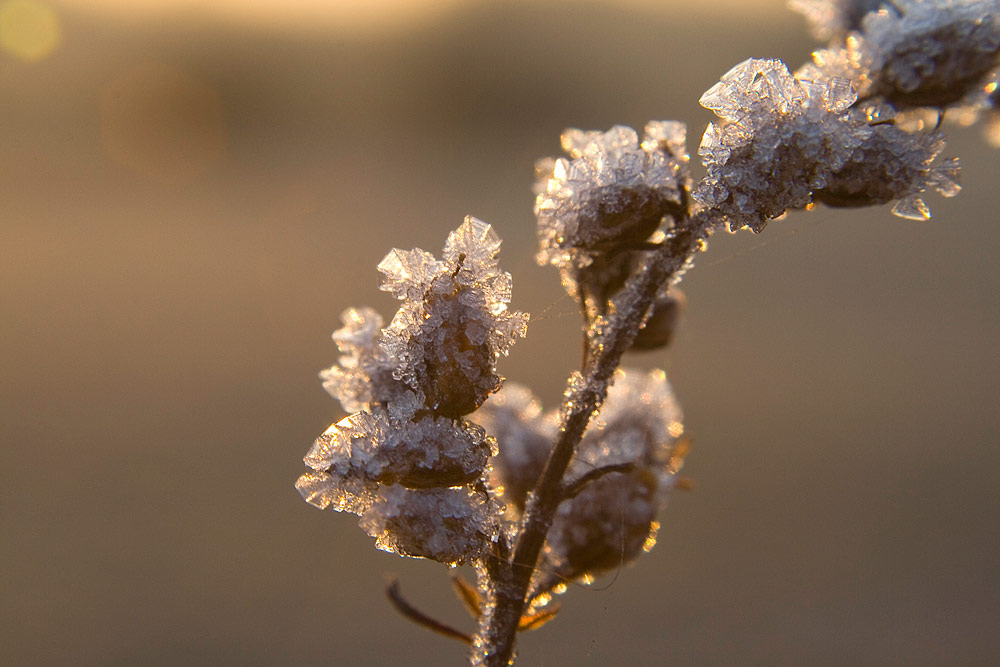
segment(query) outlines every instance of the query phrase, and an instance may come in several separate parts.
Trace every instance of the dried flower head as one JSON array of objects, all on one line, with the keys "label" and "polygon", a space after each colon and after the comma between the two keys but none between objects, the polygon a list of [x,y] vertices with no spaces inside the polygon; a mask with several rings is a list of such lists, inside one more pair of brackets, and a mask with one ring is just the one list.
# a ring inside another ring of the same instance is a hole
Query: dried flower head
[{"label": "dried flower head", "polygon": [[517,519],[523,510],[528,492],[533,489],[544,467],[558,431],[558,425],[555,412],[543,413],[540,402],[527,387],[508,381],[500,391],[490,397],[476,413],[474,417],[498,443],[497,454],[491,460],[490,482],[498,497],[506,503],[512,519]]},{"label": "dried flower head", "polygon": [[1000,62],[1000,1],[996,0],[897,0],[864,17],[860,31],[849,35],[843,48],[819,50],[813,54],[815,65],[828,77],[849,77],[862,99],[881,97],[898,109],[910,107],[931,107],[943,109],[982,93],[983,88],[996,80],[996,70]]},{"label": "dried flower head", "polygon": [[596,254],[640,246],[659,228],[664,217],[680,210],[689,182],[684,124],[672,120],[647,123],[641,143],[635,129],[618,125],[605,132],[570,129],[562,134],[562,144],[571,159],[542,160],[536,166],[538,181],[535,207],[540,245],[538,260],[541,265],[549,263],[561,268],[586,266]]},{"label": "dried flower head", "polygon": [[393,250],[378,264],[382,277],[380,288],[404,301],[389,326],[383,330],[382,350],[397,363],[394,374],[422,397],[424,406],[432,413],[456,418],[474,411],[501,384],[495,367],[497,358],[507,352],[517,337],[524,337],[528,318],[527,314],[507,311],[511,290],[510,274],[500,271],[497,256],[501,241],[488,224],[468,216],[463,225],[449,235],[441,261],[419,249],[409,251]]},{"label": "dried flower head", "polygon": [[714,111],[722,120],[708,126],[698,152],[709,173],[693,194],[700,202],[725,214],[731,231],[746,226],[759,233],[769,220],[810,203],[816,190],[829,193],[819,199],[835,205],[868,206],[899,200],[892,211],[903,217],[927,217],[929,213],[920,196],[930,187],[949,197],[957,192],[957,164],[932,164],[944,144],[938,135],[909,135],[885,123],[873,123],[870,109],[852,109],[857,97],[847,79],[802,79],[792,76],[781,61],[749,59],[734,68],[701,97],[700,104]]},{"label": "dried flower head", "polygon": [[376,539],[376,547],[403,556],[426,558],[449,564],[462,564],[480,556],[488,550],[499,532],[500,507],[485,492],[468,487],[442,488],[412,490],[397,485],[381,486],[372,504],[361,516],[360,525],[370,535]]}]

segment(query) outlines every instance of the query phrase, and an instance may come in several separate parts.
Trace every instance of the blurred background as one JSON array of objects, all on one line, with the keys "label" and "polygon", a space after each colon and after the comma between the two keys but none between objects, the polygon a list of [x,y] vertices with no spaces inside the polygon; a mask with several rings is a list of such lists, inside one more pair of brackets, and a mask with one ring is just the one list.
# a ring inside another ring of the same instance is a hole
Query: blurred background
[{"label": "blurred background", "polygon": [[[1,0],[0,5],[0,378],[0,652],[10,665],[461,665],[465,648],[410,624],[392,611],[381,590],[394,574],[413,603],[466,630],[473,627],[449,589],[446,567],[378,552],[352,516],[315,511],[292,488],[311,440],[344,414],[316,378],[337,356],[329,336],[346,306],[371,304],[389,318],[395,304],[376,289],[376,264],[391,246],[439,251],[447,233],[471,213],[493,224],[505,241],[501,264],[514,275],[514,307],[534,314],[529,331],[500,369],[554,405],[578,357],[577,316],[553,272],[533,266],[532,161],[559,152],[560,131],[675,118],[689,123],[692,154],[711,115],[696,104],[701,93],[746,57],[780,57],[795,68],[814,47],[801,19],[778,0],[682,2],[389,1]],[[667,368],[696,442],[685,469],[698,488],[673,497],[654,552],[591,588],[571,587],[556,621],[519,641],[523,665],[790,664],[985,664],[1000,655],[1000,478],[998,232],[994,201],[999,153],[984,146],[979,128],[950,130],[949,154],[963,157],[965,191],[954,200],[930,199],[934,222],[906,223],[881,210],[799,212],[760,234],[717,235],[683,283],[690,309],[671,349],[630,358],[631,366]]]}]

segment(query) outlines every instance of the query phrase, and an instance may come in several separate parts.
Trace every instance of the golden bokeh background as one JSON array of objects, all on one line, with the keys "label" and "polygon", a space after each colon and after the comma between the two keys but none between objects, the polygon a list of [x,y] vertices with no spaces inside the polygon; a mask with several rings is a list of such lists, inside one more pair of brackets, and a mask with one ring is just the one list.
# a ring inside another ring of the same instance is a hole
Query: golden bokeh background
[{"label": "golden bokeh background", "polygon": [[[14,665],[461,665],[464,649],[400,619],[381,595],[387,576],[397,574],[410,600],[458,626],[473,627],[450,592],[445,567],[377,552],[352,517],[312,510],[292,488],[311,440],[342,414],[315,376],[337,356],[329,335],[347,306],[369,304],[391,316],[393,301],[377,291],[375,265],[391,246],[439,251],[446,233],[470,213],[494,224],[505,241],[502,263],[514,276],[514,306],[534,313],[527,337],[501,368],[554,404],[578,354],[577,319],[553,272],[533,266],[532,161],[558,152],[559,131],[675,118],[689,123],[692,152],[710,115],[695,102],[730,67],[750,55],[803,63],[813,45],[800,18],[774,0],[759,3],[406,1],[340,2],[8,0],[0,2],[0,306],[0,436],[0,564],[3,574],[0,633],[4,662]],[[1000,479],[998,229],[994,195],[1000,153],[985,147],[979,129],[952,129],[948,153],[963,157],[965,191],[954,200],[929,199],[936,220],[919,224],[894,219],[887,210],[798,212],[760,234],[718,235],[684,282],[690,309],[670,351],[634,357],[630,364],[666,367],[696,442],[686,468],[698,489],[672,499],[654,552],[589,589],[571,588],[557,620],[520,641],[524,665],[793,664],[986,664],[1000,653]]]}]

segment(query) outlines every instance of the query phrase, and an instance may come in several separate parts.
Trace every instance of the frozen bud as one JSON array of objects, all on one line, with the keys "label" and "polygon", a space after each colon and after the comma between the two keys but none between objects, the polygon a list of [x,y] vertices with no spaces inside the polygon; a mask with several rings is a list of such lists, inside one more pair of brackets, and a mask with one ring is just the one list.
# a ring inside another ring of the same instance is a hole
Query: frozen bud
[{"label": "frozen bud", "polygon": [[859,29],[865,16],[869,13],[878,10],[887,0],[789,0],[788,6],[806,17],[813,35],[822,40],[828,40],[842,37],[850,31]]},{"label": "frozen bud", "polygon": [[897,108],[914,107],[944,108],[981,93],[983,87],[995,80],[995,71],[1000,63],[1000,0],[897,0],[864,17],[860,31],[851,35],[843,48],[817,51],[814,55],[815,65],[828,76],[844,76],[851,79],[862,98],[882,97]]},{"label": "frozen bud", "polygon": [[678,121],[648,122],[642,142],[634,129],[618,125],[603,133],[569,129],[562,136],[562,145],[571,158],[547,159],[536,163],[537,193],[535,207],[540,248],[537,258],[540,264],[552,264],[560,268],[585,266],[598,254],[614,250],[640,247],[660,226],[665,216],[678,213],[685,208],[690,179],[685,141],[686,127]]},{"label": "frozen bud", "polygon": [[496,372],[496,361],[501,354],[506,354],[516,338],[525,334],[528,317],[525,313],[507,311],[511,290],[510,274],[500,271],[497,258],[501,241],[488,224],[468,216],[463,225],[450,234],[441,261],[419,249],[410,251],[392,250],[378,266],[382,276],[380,287],[404,301],[389,326],[382,331],[381,350],[397,363],[393,374],[424,398],[424,407],[436,415],[457,418],[474,410],[500,386],[501,378]]},{"label": "frozen bud", "polygon": [[[399,484],[413,488],[456,486],[471,482],[480,476],[495,445],[479,425],[429,415],[415,421],[392,424],[384,410],[378,409],[373,414],[362,412],[356,413],[332,425],[316,440],[303,461],[315,471],[327,475],[321,479],[328,486],[342,485],[344,492],[360,496],[351,507],[366,506],[375,484]],[[308,493],[313,493],[319,478],[309,477]]]},{"label": "frozen bud", "polygon": [[955,158],[935,164],[935,159],[945,146],[942,135],[912,134],[905,132],[890,124],[873,126],[873,131],[851,154],[842,165],[825,176],[813,193],[814,200],[832,207],[852,207],[878,205],[893,202],[892,212],[899,217],[918,220],[930,218],[930,211],[922,197],[926,190],[933,188],[944,196],[954,196],[960,191],[959,178],[959,162]]},{"label": "frozen bud", "polygon": [[324,388],[339,401],[347,412],[357,412],[365,409],[371,404],[405,403],[416,400],[408,386],[392,376],[396,365],[380,347],[383,320],[377,312],[370,308],[349,308],[341,316],[344,326],[332,333],[341,355],[336,364],[320,373]]},{"label": "frozen bud", "polygon": [[497,442],[497,454],[491,460],[490,481],[498,496],[517,514],[523,511],[526,497],[529,491],[533,489],[544,467],[558,431],[558,426],[554,413],[543,413],[539,402],[527,387],[513,383],[506,383],[501,390],[489,398],[477,412],[474,417]]},{"label": "frozen bud", "polygon": [[545,551],[546,567],[559,578],[569,579],[597,573],[629,561],[653,546],[656,527],[655,517],[674,481],[682,460],[677,443],[683,431],[680,411],[663,371],[642,372],[618,370],[606,400],[580,445],[568,473],[570,479],[579,478],[593,470],[610,465],[633,464],[631,471],[610,473],[584,487],[577,495],[560,506],[548,536]]},{"label": "frozen bud", "polygon": [[678,326],[686,301],[683,293],[677,288],[671,288],[668,292],[657,297],[650,309],[650,313],[640,329],[630,349],[637,350],[650,350],[662,348],[669,345]]},{"label": "frozen bud", "polygon": [[429,415],[417,421],[405,423],[401,429],[393,430],[379,449],[379,456],[387,462],[378,481],[384,484],[397,483],[410,488],[421,488],[455,486],[469,483],[478,478],[485,468],[488,458],[493,452],[494,441],[488,437],[482,427],[475,424]]},{"label": "frozen bud", "polygon": [[[955,164],[931,165],[943,145],[936,135],[909,135],[886,124],[873,123],[868,109],[850,108],[858,98],[847,79],[803,78],[818,71],[806,68],[794,78],[780,61],[750,59],[735,67],[701,97],[700,104],[714,111],[721,120],[708,126],[698,151],[709,173],[693,194],[700,202],[725,214],[731,231],[746,226],[756,232],[788,209],[804,207],[812,201],[814,191],[825,190],[827,202],[836,203],[836,192],[845,195],[841,205],[866,206],[897,200],[893,213],[912,218],[916,207],[926,208],[919,196],[931,187],[949,196],[956,193]],[[868,189],[857,183],[859,173],[865,178],[877,175],[888,177],[885,184],[869,184]]]},{"label": "frozen bud", "polygon": [[639,468],[629,473],[614,473],[592,483],[576,497],[560,506],[547,537],[544,569],[562,580],[573,580],[585,575],[592,575],[618,567],[635,559],[655,538],[655,518],[660,506],[657,477],[648,468]]},{"label": "frozen bud", "polygon": [[499,530],[500,511],[497,504],[485,494],[468,487],[439,488],[414,490],[395,485],[380,487],[374,501],[361,516],[360,525],[370,535],[376,539],[376,546],[380,549],[404,556],[427,558],[449,564],[461,564],[477,558],[488,551]]}]

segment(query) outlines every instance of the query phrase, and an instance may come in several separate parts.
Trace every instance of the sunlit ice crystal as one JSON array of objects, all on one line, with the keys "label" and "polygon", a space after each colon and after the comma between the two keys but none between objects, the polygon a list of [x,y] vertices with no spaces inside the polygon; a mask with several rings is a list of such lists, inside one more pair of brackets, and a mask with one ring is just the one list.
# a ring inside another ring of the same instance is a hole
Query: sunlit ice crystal
[{"label": "sunlit ice crystal", "polygon": [[573,265],[582,266],[590,262],[594,254],[620,247],[642,243],[659,228],[665,217],[679,210],[689,185],[688,157],[685,146],[685,125],[672,121],[656,121],[646,125],[642,141],[634,128],[615,126],[605,132],[570,129],[563,132],[561,144],[571,158],[547,159],[536,163],[536,213],[540,250],[537,258],[540,264],[550,263],[562,268]]},{"label": "sunlit ice crystal", "polygon": [[383,321],[380,315],[371,308],[349,308],[341,316],[344,326],[332,334],[341,354],[336,364],[320,373],[324,388],[339,401],[347,412],[356,412],[363,410],[370,404],[405,406],[416,400],[408,386],[393,377],[396,364],[381,347]]},{"label": "sunlit ice crystal", "polygon": [[[709,174],[693,193],[696,199],[724,214],[732,231],[744,226],[759,232],[769,220],[780,216],[788,209],[801,208],[815,199],[832,206],[868,206],[903,200],[911,201],[931,187],[950,197],[957,192],[956,163],[933,164],[943,145],[939,135],[910,135],[886,122],[872,122],[873,109],[855,105],[855,91],[841,78],[826,78],[817,68],[809,67],[792,76],[779,61],[759,61],[751,59],[731,70],[702,100],[723,119],[708,126],[699,151]],[[897,205],[897,214],[905,208]]]},{"label": "sunlit ice crystal", "polygon": [[470,216],[448,239],[442,262],[421,251],[392,251],[379,266],[385,277],[382,288],[405,300],[389,326],[382,330],[381,348],[388,357],[397,362],[393,377],[404,382],[424,398],[424,405],[435,414],[456,418],[474,411],[489,394],[499,388],[501,379],[495,368],[498,357],[505,354],[517,338],[525,335],[528,314],[508,311],[511,289],[510,275],[500,270],[497,258],[500,241],[489,225]]},{"label": "sunlit ice crystal", "polygon": [[850,35],[841,47],[834,46],[814,53],[815,65],[828,75],[849,77],[862,97],[879,97],[889,101],[898,109],[923,106],[941,109],[958,104],[965,104],[996,78],[996,69],[1000,63],[1000,0],[898,0],[884,5],[878,11],[867,14],[857,32]]},{"label": "sunlit ice crystal", "polygon": [[488,399],[473,417],[497,441],[497,454],[491,459],[490,481],[491,485],[516,518],[523,510],[528,492],[533,489],[544,467],[558,431],[557,415],[553,412],[543,412],[539,401],[526,386],[508,382],[501,390]]},{"label": "sunlit ice crystal", "polygon": [[377,548],[404,556],[427,558],[450,564],[459,564],[473,560],[488,551],[499,531],[500,510],[498,504],[484,493],[468,487],[439,488],[414,490],[395,485],[379,487],[376,499],[361,516],[360,526],[375,539]]}]

